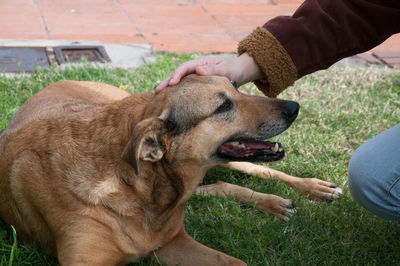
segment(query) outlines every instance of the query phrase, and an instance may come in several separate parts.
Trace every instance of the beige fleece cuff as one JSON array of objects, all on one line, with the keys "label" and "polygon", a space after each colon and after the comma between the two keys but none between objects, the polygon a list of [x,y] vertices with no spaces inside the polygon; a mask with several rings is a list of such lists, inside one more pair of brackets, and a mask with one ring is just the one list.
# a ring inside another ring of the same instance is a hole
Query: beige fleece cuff
[{"label": "beige fleece cuff", "polygon": [[266,76],[268,81],[267,83],[260,81],[255,81],[256,86],[266,95],[270,97],[276,97],[281,92],[289,86],[292,85],[297,78],[297,70],[291,58],[285,49],[275,37],[264,28],[258,27],[239,43],[238,50],[239,55],[246,52],[254,59]]}]

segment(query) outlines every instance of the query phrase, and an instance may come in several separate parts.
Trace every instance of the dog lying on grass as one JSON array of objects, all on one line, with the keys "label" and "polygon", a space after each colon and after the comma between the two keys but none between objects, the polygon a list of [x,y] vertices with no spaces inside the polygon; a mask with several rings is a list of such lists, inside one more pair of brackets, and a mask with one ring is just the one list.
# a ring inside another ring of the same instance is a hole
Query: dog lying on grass
[{"label": "dog lying on grass", "polygon": [[24,103],[0,137],[0,214],[6,223],[15,227],[21,240],[44,246],[49,254],[57,256],[61,265],[123,265],[142,257],[155,255],[162,261],[170,265],[246,265],[242,261],[204,246],[194,240],[186,233],[183,225],[185,204],[193,193],[206,193],[220,195],[232,195],[239,200],[285,220],[293,213],[292,201],[275,196],[258,193],[245,188],[222,182],[216,184],[198,187],[208,169],[218,166],[226,167],[268,178],[275,176],[311,199],[327,199],[338,197],[341,192],[333,184],[316,179],[303,179],[287,175],[246,161],[276,161],[284,156],[283,145],[263,140],[285,131],[296,118],[299,108],[298,103],[269,98],[244,95],[237,91],[226,78],[189,75],[179,85],[167,88],[156,96],[150,93],[133,95],[109,85],[93,82],[64,81],[55,83],[45,88]]}]

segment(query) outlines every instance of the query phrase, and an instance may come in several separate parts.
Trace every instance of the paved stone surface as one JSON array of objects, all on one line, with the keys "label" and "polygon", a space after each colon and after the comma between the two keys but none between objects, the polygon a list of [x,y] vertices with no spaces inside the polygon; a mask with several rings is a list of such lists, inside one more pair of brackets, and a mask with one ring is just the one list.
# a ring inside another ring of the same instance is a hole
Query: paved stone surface
[{"label": "paved stone surface", "polygon": [[[292,14],[303,1],[297,0],[145,0],[0,0],[0,40],[37,40],[66,41],[77,40],[82,42],[91,41],[109,44],[143,44],[150,45],[158,51],[183,52],[235,53],[238,42],[256,27],[262,25],[267,21],[275,16]],[[379,46],[370,51],[377,61],[375,63],[380,62],[389,66],[398,66],[398,54],[400,54],[400,33],[393,36]],[[394,52],[396,56],[381,57],[379,52]]]},{"label": "paved stone surface", "polygon": [[399,52],[381,51],[376,51],[378,52],[374,52],[373,55],[378,58],[383,62],[388,65],[392,67],[400,67],[400,54]]}]

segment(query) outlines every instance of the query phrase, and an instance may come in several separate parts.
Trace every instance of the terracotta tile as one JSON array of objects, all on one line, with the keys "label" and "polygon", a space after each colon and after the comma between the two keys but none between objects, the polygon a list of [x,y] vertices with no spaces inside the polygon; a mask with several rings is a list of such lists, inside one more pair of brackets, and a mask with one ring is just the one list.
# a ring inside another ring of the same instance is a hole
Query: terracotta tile
[{"label": "terracotta tile", "polygon": [[242,5],[249,4],[257,4],[270,5],[274,5],[274,1],[272,0],[239,0],[241,1],[235,0],[217,0],[219,1],[213,0],[196,0],[201,4],[212,4],[217,2],[221,4],[234,4],[232,5],[238,4]]},{"label": "terracotta tile", "polygon": [[208,43],[217,45],[220,44],[230,44],[234,42],[229,36],[216,32],[206,32],[202,33],[186,32],[169,30],[165,30],[161,32],[154,32],[149,35],[146,31],[142,32],[146,39],[152,42],[159,42],[172,43],[177,42],[177,44],[182,43],[192,43],[195,45],[202,45]]},{"label": "terracotta tile", "polygon": [[39,11],[36,7],[37,6],[30,5],[22,6],[16,5],[12,6],[8,5],[2,7],[0,3],[0,23],[3,22],[12,22],[25,23],[29,23],[29,21],[37,22],[41,22],[42,20]]},{"label": "terracotta tile", "polygon": [[91,0],[73,1],[61,1],[38,0],[38,2],[41,8],[42,12],[46,19],[52,21],[57,20],[61,22],[64,20],[69,21],[73,21],[89,23],[93,23],[95,22],[103,24],[114,23],[131,23],[129,19],[114,1],[99,1],[99,2]]},{"label": "terracotta tile", "polygon": [[205,44],[197,45],[177,45],[163,44],[155,43],[157,44],[152,44],[154,49],[159,51],[163,51],[179,53],[190,52],[218,53],[235,53],[237,45],[217,45],[219,46],[211,45],[203,45]]},{"label": "terracotta tile", "polygon": [[30,32],[41,33],[45,33],[45,32],[42,27],[42,25],[36,24],[17,24],[19,23],[13,24],[4,24],[0,23],[0,33],[3,32],[12,32],[25,33]]},{"label": "terracotta tile", "polygon": [[134,25],[125,13],[115,1],[107,0],[101,0],[97,1],[93,0],[71,1],[61,0],[56,2],[49,0],[38,0],[48,28],[51,39],[72,39],[77,38],[81,40],[95,40],[122,43],[143,43],[143,37],[137,37],[139,33]]},{"label": "terracotta tile", "polygon": [[21,0],[15,1],[0,1],[0,34],[1,38],[8,39],[32,39],[34,38],[47,39],[47,35],[45,27],[39,11],[37,7],[33,1]]},{"label": "terracotta tile", "polygon": [[131,25],[100,25],[102,26],[91,24],[75,24],[69,23],[62,26],[57,26],[49,25],[49,34],[51,39],[63,39],[72,40],[76,39],[83,40],[94,40],[114,43],[145,43],[142,35]]},{"label": "terracotta tile", "polygon": [[400,48],[399,46],[397,51],[387,51],[375,52],[374,54],[379,57],[382,58],[400,58]]},{"label": "terracotta tile", "polygon": [[159,5],[165,5],[163,6],[170,5],[187,5],[198,6],[198,3],[195,3],[198,1],[188,0],[167,0],[169,1],[161,0],[118,0],[119,3],[123,5],[137,6],[146,5],[154,5],[152,6]]},{"label": "terracotta tile", "polygon": [[167,28],[171,27],[178,28],[200,28],[198,27],[207,28],[218,27],[212,17],[205,12],[200,6],[188,6],[166,5],[153,7],[146,4],[139,6],[124,6],[125,9],[128,15],[136,25],[155,25],[158,27],[163,27]]},{"label": "terracotta tile", "polygon": [[26,32],[4,32],[0,31],[0,39],[4,39],[21,40],[29,40],[48,39],[46,33],[42,33]]},{"label": "terracotta tile", "polygon": [[115,1],[113,0],[36,0],[32,2],[36,2],[41,6],[45,5],[48,6],[90,6],[95,7],[100,6],[115,5]]},{"label": "terracotta tile", "polygon": [[372,49],[371,52],[383,52],[381,51],[388,52],[393,52],[400,51],[400,34],[395,34],[389,38],[384,42],[378,46]]},{"label": "terracotta tile", "polygon": [[233,4],[262,4],[273,5],[274,3],[270,0],[239,0],[241,1],[235,0],[181,0],[167,0],[169,1],[161,0],[145,0],[147,1],[139,0],[118,0],[118,2],[124,5],[140,5],[145,4],[160,5],[158,4],[165,5],[177,5],[182,6],[187,5],[196,6],[200,6],[204,4],[211,4],[216,3],[232,5]]},{"label": "terracotta tile", "polygon": [[24,15],[18,16],[10,14],[1,14],[1,11],[0,14],[0,27],[5,25],[12,24],[21,24],[29,26],[29,24],[36,24],[44,26],[43,20],[41,18],[39,14],[38,16],[32,15]]},{"label": "terracotta tile", "polygon": [[400,58],[387,58],[389,59],[384,59],[385,62],[390,66],[396,68],[400,68]]},{"label": "terracotta tile", "polygon": [[47,33],[43,25],[36,23],[22,23],[24,24],[18,23],[0,23],[0,38],[7,39],[35,39],[33,38],[42,39],[47,39],[48,37]]},{"label": "terracotta tile", "polygon": [[13,1],[7,0],[0,0],[0,6],[2,7],[8,5],[8,6],[13,5],[20,5],[18,6],[25,5],[34,5],[34,0],[11,0]]},{"label": "terracotta tile", "polygon": [[128,43],[143,44],[147,44],[148,42],[141,36],[134,36],[126,34],[91,34],[68,33],[67,34],[63,33],[56,33],[51,35],[51,39],[54,40],[86,40],[103,42],[108,43]]},{"label": "terracotta tile", "polygon": [[[155,5],[153,0],[139,6],[128,4],[123,4],[124,8],[146,40],[157,49],[164,51],[168,50],[178,52],[185,51],[198,51],[211,52],[209,51],[229,52],[234,51],[235,47],[234,40],[223,27],[221,27],[215,19],[204,11],[201,7],[192,4],[180,5],[176,4],[177,0],[167,5]],[[151,15],[149,15],[149,10],[151,10]],[[148,5],[154,5],[152,8]]]},{"label": "terracotta tile", "polygon": [[239,17],[233,16],[216,16],[216,19],[222,23],[227,27],[227,26],[231,25],[239,27],[242,25],[247,27],[250,26],[254,28],[257,26],[261,26],[263,25],[269,20],[277,16],[274,14],[263,14],[261,15],[251,15],[253,16],[244,15]]},{"label": "terracotta tile", "polygon": [[221,32],[204,32],[200,33],[168,29],[160,31],[147,31],[145,28],[142,32],[146,40],[158,50],[179,52],[184,51],[191,51],[214,52],[232,52],[236,51],[237,43],[228,35]]},{"label": "terracotta tile", "polygon": [[64,24],[52,23],[48,23],[48,27],[50,34],[55,33],[70,33],[89,34],[93,33],[104,34],[133,34],[133,35],[138,33],[133,25],[121,24],[96,24],[92,23],[88,24],[74,22],[73,20],[69,22],[64,22]]},{"label": "terracotta tile", "polygon": [[[84,0],[79,4],[74,4],[67,2],[63,2],[59,5],[53,5],[53,2],[41,4],[41,8],[44,15],[47,21],[54,23],[58,21],[60,24],[64,21],[70,22],[85,23],[94,23],[96,22],[101,24],[118,23],[124,23],[129,24],[131,23],[128,17],[115,4],[111,4],[103,5],[101,4],[93,6],[88,0]],[[45,0],[38,0],[43,1]]]},{"label": "terracotta tile", "polygon": [[290,14],[292,14],[297,10],[300,5],[301,4],[279,4],[279,8],[280,7],[285,11]]},{"label": "terracotta tile", "polygon": [[259,15],[249,16],[247,15],[239,16],[221,15],[217,15],[213,17],[226,29],[233,32],[237,31],[241,31],[245,28],[247,32],[254,29],[258,26],[262,26],[263,25],[269,20],[276,16],[272,15]]},{"label": "terracotta tile", "polygon": [[388,51],[375,52],[372,54],[377,57],[382,61],[388,65],[392,67],[400,67],[400,48],[399,46],[397,51],[392,51],[388,52]]},{"label": "terracotta tile", "polygon": [[213,15],[217,14],[218,15],[237,15],[241,16],[244,15],[248,16],[256,14],[262,15],[277,14],[282,13],[282,9],[278,6],[274,5],[260,4],[244,4],[240,2],[240,4],[223,4],[219,3],[214,3],[206,4],[202,5],[206,11]]},{"label": "terracotta tile", "polygon": [[245,15],[241,16],[225,16],[219,15],[214,17],[222,27],[225,28],[228,33],[237,41],[241,40],[254,30],[257,26],[261,26],[270,19],[276,16],[271,14],[272,15],[257,15],[249,16]]},{"label": "terracotta tile", "polygon": [[305,1],[303,0],[272,0],[275,4],[279,5],[280,4],[295,4],[299,5]]},{"label": "terracotta tile", "polygon": [[22,40],[43,39],[47,39],[47,35],[45,26],[41,17],[39,10],[33,1],[26,0],[6,1],[0,0],[0,38],[5,39],[18,39]]},{"label": "terracotta tile", "polygon": [[383,64],[383,62],[378,58],[372,54],[370,53],[363,53],[355,56],[355,58],[363,64]]}]

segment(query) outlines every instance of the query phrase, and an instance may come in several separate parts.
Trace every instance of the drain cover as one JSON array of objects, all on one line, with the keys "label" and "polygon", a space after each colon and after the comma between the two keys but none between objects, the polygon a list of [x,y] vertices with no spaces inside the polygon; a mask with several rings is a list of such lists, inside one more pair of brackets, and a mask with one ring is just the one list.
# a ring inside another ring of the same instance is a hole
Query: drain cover
[{"label": "drain cover", "polygon": [[76,62],[84,58],[90,62],[100,62],[102,63],[111,61],[108,56],[105,50],[102,46],[62,46],[58,47],[54,47],[54,51],[58,64],[69,62]]},{"label": "drain cover", "polygon": [[45,47],[0,47],[0,72],[33,72],[37,66],[45,67],[49,66],[48,60]]}]

